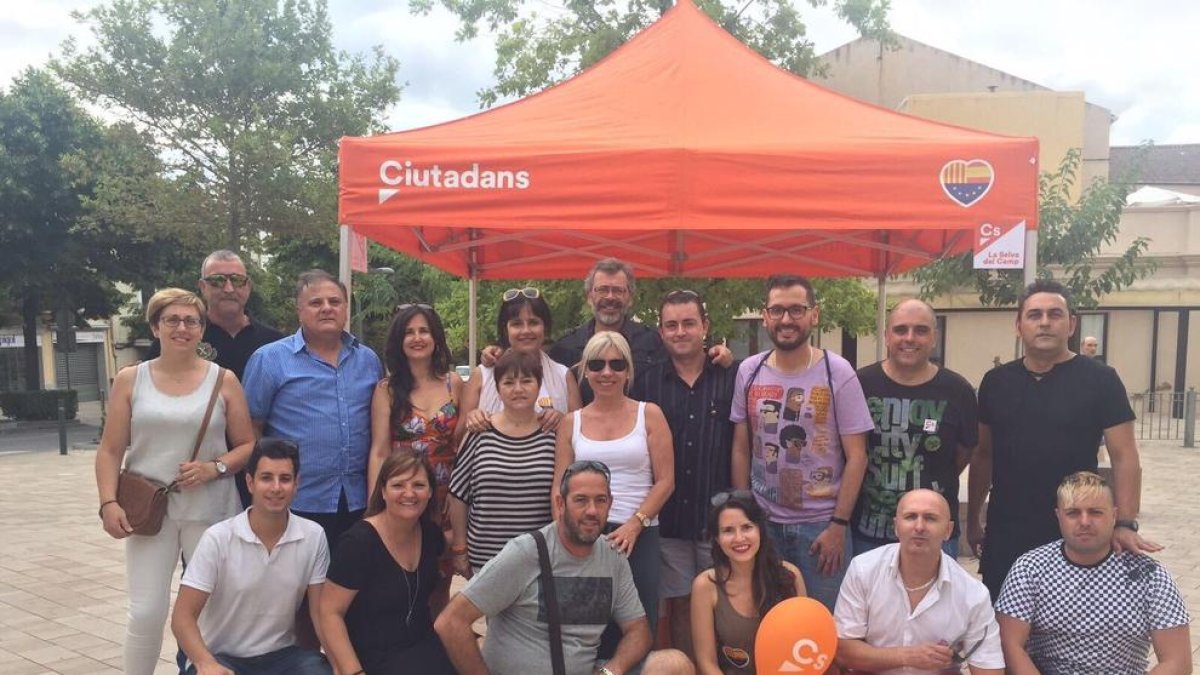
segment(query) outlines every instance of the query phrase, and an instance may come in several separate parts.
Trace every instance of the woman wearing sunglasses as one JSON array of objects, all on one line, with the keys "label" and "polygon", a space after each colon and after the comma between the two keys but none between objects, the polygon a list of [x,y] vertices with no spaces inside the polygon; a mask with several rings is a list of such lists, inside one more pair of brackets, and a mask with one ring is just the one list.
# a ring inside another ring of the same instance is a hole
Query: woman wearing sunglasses
[{"label": "woman wearing sunglasses", "polygon": [[[514,350],[539,356],[542,364],[543,377],[536,403],[536,408],[542,429],[553,432],[564,414],[582,406],[579,386],[567,368],[551,359],[543,350],[552,325],[550,309],[538,289],[531,287],[504,291],[497,319],[497,342],[503,350]],[[483,431],[491,426],[491,416],[501,410],[502,402],[496,388],[493,368],[481,365],[474,370],[466,384],[461,410],[464,422],[458,433],[461,438],[465,433]]]},{"label": "woman wearing sunglasses", "polygon": [[[594,391],[594,400],[582,409],[569,414],[557,431],[555,477],[561,476],[566,467],[578,460],[596,460],[610,467],[612,500],[606,534],[611,547],[628,557],[634,581],[653,634],[656,629],[658,611],[658,589],[661,563],[657,517],[674,488],[674,461],[671,432],[660,408],[655,404],[635,401],[627,395],[634,376],[630,346],[621,334],[614,331],[601,331],[586,343],[578,369]],[[598,658],[611,657],[620,638],[620,628],[610,623],[602,638]]]},{"label": "woman wearing sunglasses", "polygon": [[[434,308],[426,304],[406,304],[399,307],[390,329],[385,348],[385,358],[388,374],[376,387],[372,402],[372,439],[368,470],[368,485],[376,485],[380,468],[389,457],[398,452],[413,452],[428,463],[438,486],[435,503],[442,507],[434,518],[446,531],[451,528],[446,506],[452,467],[456,457],[455,428],[459,421],[459,409],[463,383],[450,366],[450,354],[442,322]],[[447,602],[451,575],[451,560],[445,559],[442,568],[445,579],[434,592],[434,606],[439,609]]]},{"label": "woman wearing sunglasses", "polygon": [[782,600],[806,594],[802,576],[794,565],[782,560],[766,532],[766,515],[749,490],[738,490],[716,494],[707,522],[707,532],[712,541],[713,568],[700,573],[694,581],[691,598],[692,634],[698,675],[742,675],[755,672],[754,645],[759,624],[768,611]]}]

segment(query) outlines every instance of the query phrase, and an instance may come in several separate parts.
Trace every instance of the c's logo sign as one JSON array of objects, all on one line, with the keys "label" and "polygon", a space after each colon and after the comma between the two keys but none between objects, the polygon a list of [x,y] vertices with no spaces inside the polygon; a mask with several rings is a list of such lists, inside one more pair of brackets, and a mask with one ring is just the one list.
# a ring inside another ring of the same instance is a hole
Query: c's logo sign
[{"label": "c's logo sign", "polygon": [[832,666],[837,646],[836,628],[832,616],[824,606],[810,598],[791,598],[778,604],[767,613],[760,625],[755,644],[755,656],[759,674],[774,673],[796,673],[820,675]]}]

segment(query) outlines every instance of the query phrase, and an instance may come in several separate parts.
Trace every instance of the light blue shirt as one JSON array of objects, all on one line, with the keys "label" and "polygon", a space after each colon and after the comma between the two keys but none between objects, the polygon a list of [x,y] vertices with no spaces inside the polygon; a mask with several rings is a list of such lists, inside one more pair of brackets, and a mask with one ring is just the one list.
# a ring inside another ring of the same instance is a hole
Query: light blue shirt
[{"label": "light blue shirt", "polygon": [[244,386],[252,419],[264,422],[264,435],[297,441],[300,452],[300,482],[292,507],[295,511],[311,513],[337,513],[340,494],[345,491],[348,509],[352,511],[365,508],[367,497],[366,474],[370,443],[370,418],[373,389],[383,376],[383,367],[375,352],[348,333],[344,333],[336,368],[308,350],[301,330],[292,335],[259,348],[251,357],[245,370]]}]

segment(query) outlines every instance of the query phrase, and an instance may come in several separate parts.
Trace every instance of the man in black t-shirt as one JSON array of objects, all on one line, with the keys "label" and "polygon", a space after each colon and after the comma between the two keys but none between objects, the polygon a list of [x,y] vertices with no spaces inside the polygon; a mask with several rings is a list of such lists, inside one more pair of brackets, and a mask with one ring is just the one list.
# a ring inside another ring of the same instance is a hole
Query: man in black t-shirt
[{"label": "man in black t-shirt", "polygon": [[[1137,535],[1140,492],[1140,468],[1133,428],[1134,416],[1118,373],[1097,360],[1075,355],[1066,344],[1078,325],[1065,288],[1057,282],[1042,280],[1028,286],[1020,300],[1016,325],[1026,356],[987,372],[979,389],[980,418],[979,445],[971,461],[969,484],[968,537],[973,548],[981,555],[981,573],[995,599],[1010,568],[1019,555],[1060,537],[1054,510],[1056,489],[1063,478],[1078,471],[1097,471],[1097,447],[1103,438],[1111,456],[1118,517],[1112,540],[1116,549],[1153,552],[1162,548]],[[981,518],[983,501],[991,490],[985,535]]]},{"label": "man in black t-shirt", "polygon": [[933,308],[919,299],[903,300],[889,314],[884,337],[888,358],[857,371],[876,428],[869,435],[867,472],[850,527],[856,555],[898,540],[893,525],[899,498],[908,491],[923,488],[939,492],[950,505],[950,514],[955,523],[953,535],[942,547],[951,557],[958,557],[958,492],[959,478],[977,441],[977,407],[974,390],[962,376],[929,361],[938,339]]}]

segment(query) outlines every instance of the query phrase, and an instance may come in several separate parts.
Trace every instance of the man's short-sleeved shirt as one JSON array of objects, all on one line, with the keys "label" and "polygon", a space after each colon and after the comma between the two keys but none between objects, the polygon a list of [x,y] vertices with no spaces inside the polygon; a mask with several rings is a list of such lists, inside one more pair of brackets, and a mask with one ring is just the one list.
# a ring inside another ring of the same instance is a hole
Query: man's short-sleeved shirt
[{"label": "man's short-sleeved shirt", "polygon": [[659,515],[660,536],[698,541],[703,537],[711,496],[731,486],[730,464],[734,425],[730,418],[737,364],[725,368],[714,364],[706,358],[701,376],[690,386],[679,377],[670,359],[639,372],[630,394],[631,398],[658,404],[666,418],[673,438],[675,488]]},{"label": "man's short-sleeved shirt", "polygon": [[347,333],[343,334],[343,345],[335,368],[307,349],[302,332],[297,333],[260,348],[251,358],[247,366],[244,387],[252,419],[263,421],[265,435],[293,440],[298,443],[304,475],[293,503],[293,510],[311,513],[336,513],[341,492],[345,492],[348,509],[352,511],[366,508],[366,473],[370,442],[371,399],[376,385],[383,376],[383,367],[376,353]]},{"label": "man's short-sleeved shirt", "polygon": [[[537,672],[548,672],[550,659],[548,615],[539,580],[540,568],[536,544],[531,536],[522,535],[511,540],[468,584],[462,592],[488,619],[488,635],[481,652],[490,672],[499,675],[520,675]],[[634,585],[628,562],[611,548],[602,536],[595,542],[590,556],[582,559],[571,555],[559,542],[556,522],[540,529],[546,539],[560,611],[566,672],[570,675],[590,675],[593,671],[601,635],[611,619],[621,625],[645,615]]]},{"label": "man's short-sleeved shirt", "polygon": [[[852,559],[840,589],[834,615],[839,639],[859,640],[876,647],[900,647],[942,642],[953,646],[961,653],[972,651],[967,664],[982,669],[1001,669],[1005,667],[998,628],[988,591],[984,585],[949,556],[942,553],[937,579],[915,609],[910,609],[909,598],[899,571],[899,544],[889,544],[869,551]],[[934,672],[908,668],[881,671],[880,675],[911,675]]]},{"label": "man's short-sleeved shirt", "polygon": [[1146,673],[1152,632],[1188,625],[1191,620],[1177,585],[1163,566],[1148,556],[1127,552],[1112,554],[1096,565],[1081,566],[1066,558],[1062,539],[1027,552],[1013,564],[996,604],[996,611],[1031,625],[1026,649],[1036,666],[1045,675],[1092,675],[1096,673]]},{"label": "man's short-sleeved shirt", "polygon": [[1078,471],[1097,471],[1097,451],[1105,429],[1136,419],[1117,371],[1093,359],[1077,356],[1056,365],[1039,379],[1027,370],[1019,359],[993,369],[984,376],[979,389],[979,421],[989,426],[992,439],[993,486],[988,509],[988,537],[1018,532],[1022,538],[1046,543],[1060,536],[1054,513],[1057,486],[1065,476]]},{"label": "man's short-sleeved shirt", "polygon": [[[658,330],[627,317],[622,326],[620,333],[629,343],[634,362],[635,378],[640,370],[650,367],[668,358]],[[596,321],[592,319],[564,335],[553,344],[547,352],[551,359],[573,370],[582,358],[583,351],[587,343],[596,333]],[[580,384],[582,401],[585,406],[593,400],[593,392],[585,378]],[[579,378],[579,373],[572,370],[573,375]]]},{"label": "man's short-sleeved shirt", "polygon": [[210,595],[198,619],[201,636],[211,653],[244,658],[267,654],[295,644],[294,628],[296,612],[309,586],[324,583],[330,557],[324,531],[317,523],[292,514],[281,538],[269,553],[251,527],[247,510],[206,530],[187,566],[181,583]]},{"label": "man's short-sleeved shirt", "polygon": [[[236,335],[231,335],[223,328],[209,321],[202,336],[202,342],[208,344],[214,352],[213,361],[234,373],[240,381],[244,381],[244,372],[251,355],[259,348],[284,337],[283,333],[273,328],[260,323],[252,317],[248,316],[249,324],[241,329]],[[156,359],[161,353],[161,345],[158,340],[154,340],[144,360]]]},{"label": "man's short-sleeved shirt", "polygon": [[825,522],[833,515],[845,465],[841,436],[867,432],[874,428],[859,382],[852,367],[844,358],[826,350],[821,360],[798,374],[783,373],[764,361],[771,352],[764,352],[744,360],[738,370],[730,421],[748,424],[751,431],[751,487],[772,522],[787,524]]},{"label": "man's short-sleeved shirt", "polygon": [[868,459],[867,470],[852,521],[852,528],[857,536],[878,543],[895,542],[894,519],[899,498],[907,491],[922,488],[931,489],[943,495],[951,506],[951,517],[956,521],[954,536],[958,536],[959,473],[956,460],[959,448],[973,448],[978,441],[977,404],[974,390],[964,378],[950,370],[941,367],[930,381],[914,386],[901,384],[888,377],[881,362],[858,370],[858,376],[875,426],[868,438],[867,449]]}]

